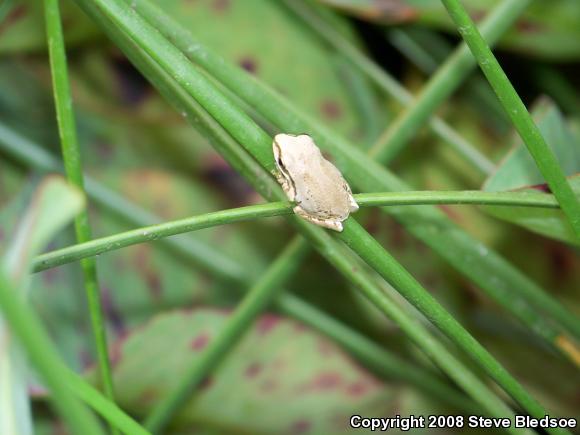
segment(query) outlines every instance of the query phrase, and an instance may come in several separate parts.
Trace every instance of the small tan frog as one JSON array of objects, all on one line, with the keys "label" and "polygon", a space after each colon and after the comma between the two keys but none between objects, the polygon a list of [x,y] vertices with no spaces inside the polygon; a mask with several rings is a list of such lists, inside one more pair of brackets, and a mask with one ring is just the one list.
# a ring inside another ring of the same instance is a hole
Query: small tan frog
[{"label": "small tan frog", "polygon": [[348,218],[350,213],[359,209],[348,184],[334,165],[324,158],[320,150],[309,135],[305,134],[297,135],[279,134],[274,137],[273,150],[276,165],[279,171],[277,178],[289,200],[297,204],[293,209],[296,214],[313,223],[339,232],[343,230],[342,222]]}]

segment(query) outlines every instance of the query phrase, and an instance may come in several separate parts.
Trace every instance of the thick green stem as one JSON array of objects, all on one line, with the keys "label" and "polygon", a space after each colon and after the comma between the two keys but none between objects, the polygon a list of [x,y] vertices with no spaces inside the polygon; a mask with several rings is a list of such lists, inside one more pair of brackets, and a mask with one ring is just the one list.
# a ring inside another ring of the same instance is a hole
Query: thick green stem
[{"label": "thick green stem", "polygon": [[569,221],[576,235],[580,238],[580,201],[575,195],[553,151],[548,145],[516,91],[488,46],[459,0],[442,0],[458,31],[467,44],[519,134],[542,174],[561,206]]},{"label": "thick green stem", "polygon": [[[470,335],[421,285],[412,275],[408,272],[373,238],[357,223],[353,219],[349,219],[344,226],[344,230],[339,236],[345,243],[397,290],[460,348],[464,351],[518,403],[531,415],[537,418],[541,418],[546,414],[546,410],[533,398],[526,391],[493,356]],[[550,433],[568,433],[553,428]]]},{"label": "thick green stem", "polygon": [[[80,153],[73,110],[72,99],[69,82],[64,41],[62,31],[58,0],[46,0],[44,4],[45,8],[47,36],[54,94],[59,132],[66,175],[69,182],[85,192]],[[97,276],[96,263],[94,258],[81,259],[81,264],[93,331],[95,340],[101,379],[106,396],[114,402],[114,396],[112,378],[107,346],[106,328],[101,305],[99,288]],[[79,243],[88,242],[92,237],[86,208],[75,219],[75,226],[76,238]]]},{"label": "thick green stem", "polygon": [[[291,214],[293,205],[285,201],[219,211],[149,226],[143,227],[63,248],[40,255],[33,261],[33,271],[37,272],[133,245],[206,228],[261,218]],[[559,208],[552,195],[539,193],[517,192],[447,191],[419,191],[417,192],[404,192],[360,194],[354,195],[360,207],[377,206],[439,204],[467,204]]]}]

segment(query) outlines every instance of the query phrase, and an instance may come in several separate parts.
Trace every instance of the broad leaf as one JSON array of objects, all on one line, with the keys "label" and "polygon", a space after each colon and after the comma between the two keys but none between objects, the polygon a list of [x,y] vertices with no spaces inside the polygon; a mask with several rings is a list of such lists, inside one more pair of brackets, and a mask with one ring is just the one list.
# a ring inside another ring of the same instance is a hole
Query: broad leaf
[{"label": "broad leaf", "polygon": [[[13,234],[12,241],[1,261],[0,265],[19,289],[23,298],[27,296],[30,278],[29,274],[31,261],[57,232],[70,222],[84,205],[84,198],[80,191],[67,184],[62,177],[52,176],[45,179],[37,189],[27,210]],[[0,316],[0,389],[0,434],[17,433],[21,435],[32,434],[32,424],[30,415],[27,389],[29,375],[26,362],[16,341],[11,338],[10,330],[6,328],[4,321]]]},{"label": "broad leaf", "polygon": [[[539,102],[533,111],[534,118],[544,137],[556,155],[576,194],[580,197],[580,135],[575,135],[558,109],[551,101],[544,99]],[[518,190],[536,190],[548,191],[548,187],[528,151],[518,136],[512,149],[500,164],[494,174],[487,179],[484,185],[484,190],[491,191]],[[521,207],[507,207],[490,206],[482,208],[494,216],[522,226],[540,234],[570,243],[580,244],[564,214],[560,210],[548,209],[540,209]]]},{"label": "broad leaf", "polygon": [[[363,370],[329,340],[293,321],[269,314],[261,316],[227,358],[222,361],[201,387],[195,398],[186,403],[174,422],[173,428],[197,427],[203,431],[211,428],[221,433],[339,433],[348,427],[349,417],[354,414],[369,415],[389,415],[395,411],[396,402],[383,384]],[[138,416],[144,416],[179,382],[188,366],[192,364],[208,344],[218,333],[228,318],[227,313],[214,310],[200,309],[163,314],[116,345],[114,376],[118,401],[124,408]]]},{"label": "broad leaf", "polygon": [[13,240],[5,256],[4,265],[12,278],[22,283],[27,284],[30,264],[35,255],[39,253],[56,233],[72,220],[75,215],[81,210],[85,203],[84,198],[80,191],[66,183],[61,176],[52,176],[45,179],[38,188],[26,213],[20,222],[14,234]]}]

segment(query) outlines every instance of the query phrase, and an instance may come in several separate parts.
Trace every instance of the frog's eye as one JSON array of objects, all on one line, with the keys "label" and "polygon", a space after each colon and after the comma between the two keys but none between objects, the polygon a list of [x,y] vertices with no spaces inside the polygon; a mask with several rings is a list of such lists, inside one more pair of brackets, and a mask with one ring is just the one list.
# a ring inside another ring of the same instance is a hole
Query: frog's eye
[{"label": "frog's eye", "polygon": [[277,162],[280,168],[284,170],[286,169],[284,164],[283,163],[281,158],[279,158],[278,157]]}]

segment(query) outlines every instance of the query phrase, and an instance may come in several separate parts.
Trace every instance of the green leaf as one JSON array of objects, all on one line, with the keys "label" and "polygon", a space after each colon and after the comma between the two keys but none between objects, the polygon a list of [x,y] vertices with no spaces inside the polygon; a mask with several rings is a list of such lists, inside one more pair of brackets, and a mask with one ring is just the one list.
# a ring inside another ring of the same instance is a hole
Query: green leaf
[{"label": "green leaf", "polygon": [[[84,205],[84,197],[80,191],[67,184],[62,177],[52,176],[45,179],[36,191],[30,204],[14,233],[13,239],[2,260],[1,267],[21,293],[19,296],[24,299],[27,295],[30,282],[29,273],[32,260],[58,231],[71,221]],[[28,396],[28,366],[18,342],[13,339],[4,319],[0,316],[0,378],[9,381],[0,383],[0,433],[32,434],[30,408]]]},{"label": "green leaf", "polygon": [[[0,53],[11,53],[23,51],[46,51],[46,37],[44,25],[43,2],[38,2],[34,0],[20,0],[14,2],[7,12],[0,29]],[[72,2],[61,2],[67,6],[63,8],[63,21],[66,27],[67,43],[77,44],[93,37],[98,34],[95,27],[79,10]]]},{"label": "green leaf", "polygon": [[[580,243],[568,221],[560,210],[536,209],[517,207],[508,207],[486,206],[482,209],[494,216],[518,225],[545,236],[580,246]],[[580,176],[569,177],[569,181],[576,196],[580,197]],[[536,189],[530,188],[523,188],[522,191],[533,191]]]},{"label": "green leaf", "polygon": [[[555,154],[565,174],[570,176],[580,172],[580,135],[574,135],[560,111],[551,100],[544,98],[538,102],[532,111],[532,115],[546,141],[550,146]],[[544,184],[545,182],[536,165],[524,146],[520,138],[517,136],[512,149],[500,164],[494,174],[487,179],[484,185],[485,190],[492,191],[511,190],[530,185]]]},{"label": "green leaf", "polygon": [[32,260],[58,231],[62,229],[84,206],[85,200],[81,192],[73,188],[60,176],[51,176],[44,180],[35,194],[26,214],[19,224],[10,247],[5,256],[4,266],[10,275],[21,283],[27,282],[30,265]]},{"label": "green leaf", "polygon": [[[176,427],[193,427],[221,429],[222,433],[290,433],[308,429],[310,433],[338,433],[347,427],[348,419],[355,410],[362,415],[383,414],[392,410],[394,395],[386,390],[384,385],[359,367],[345,354],[329,340],[296,322],[267,314],[261,317],[236,346],[231,355],[220,363],[205,383],[195,400],[188,402],[174,422]],[[218,333],[230,314],[208,309],[200,309],[190,312],[175,312],[160,315],[145,327],[136,331],[125,340],[118,343],[117,361],[114,368],[114,377],[119,402],[125,409],[140,416],[146,414],[159,399],[173,389],[184,371],[200,354],[209,341]]]},{"label": "green leaf", "polygon": [[[553,102],[547,99],[541,99],[533,110],[532,114],[542,134],[554,152],[576,195],[580,197],[580,135],[575,134]],[[544,191],[548,189],[532,158],[518,136],[512,149],[501,163],[495,172],[486,181],[483,187],[486,191],[522,190],[527,191]],[[543,235],[573,244],[580,245],[579,241],[561,210],[553,210],[525,209],[521,207],[506,207],[486,206],[482,208],[494,216],[516,224]]]},{"label": "green leaf", "polygon": [[[0,319],[0,378],[11,382],[0,382],[0,433],[25,435],[33,433],[30,412],[28,385],[29,369],[20,346],[26,350],[29,359],[44,382],[55,407],[74,433],[103,434],[96,419],[79,401],[83,400],[89,404],[107,420],[127,433],[147,434],[139,425],[64,365],[46,333],[46,326],[40,321],[27,301],[22,301],[28,288],[29,276],[32,259],[84,206],[84,197],[80,190],[68,184],[59,176],[48,176],[37,188],[25,214],[15,232],[14,240],[0,264],[0,305],[5,317]],[[13,212],[0,211],[1,229],[8,229],[6,221],[10,222]],[[20,205],[20,196],[10,203],[9,208]],[[29,197],[27,188],[21,196]]]}]

